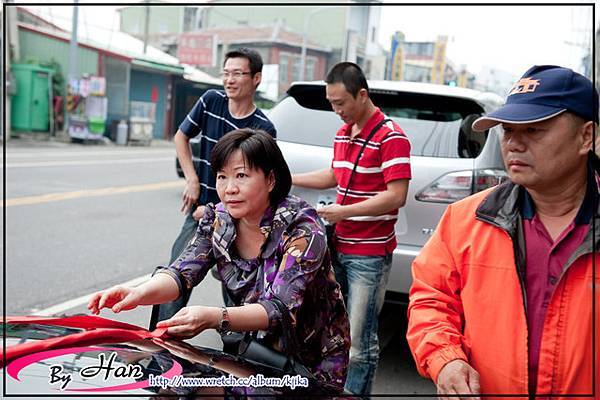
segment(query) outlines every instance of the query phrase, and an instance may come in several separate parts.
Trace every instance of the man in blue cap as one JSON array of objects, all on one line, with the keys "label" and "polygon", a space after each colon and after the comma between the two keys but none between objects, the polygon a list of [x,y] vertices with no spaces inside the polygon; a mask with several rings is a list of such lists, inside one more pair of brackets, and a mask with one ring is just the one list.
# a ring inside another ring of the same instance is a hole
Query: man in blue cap
[{"label": "man in blue cap", "polygon": [[589,79],[566,68],[554,66],[535,66],[526,72],[510,91],[505,106],[473,122],[473,129],[483,132],[500,123],[502,130],[500,140],[503,159],[510,179],[495,187],[448,206],[435,232],[411,266],[414,280],[410,293],[408,339],[420,373],[436,382],[439,396],[460,395],[472,397],[494,394],[517,394],[525,396],[570,395],[589,396],[600,391],[597,367],[600,363],[600,356],[593,343],[600,343],[600,329],[593,323],[600,323],[600,257],[597,250],[600,244],[599,199],[600,163],[592,148],[598,117],[598,94]]}]

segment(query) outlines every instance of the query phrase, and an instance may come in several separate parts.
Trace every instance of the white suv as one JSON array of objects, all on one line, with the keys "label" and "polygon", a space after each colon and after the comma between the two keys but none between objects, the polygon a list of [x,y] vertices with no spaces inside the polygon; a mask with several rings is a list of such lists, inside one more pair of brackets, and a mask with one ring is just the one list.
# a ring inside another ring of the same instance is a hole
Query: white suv
[{"label": "white suv", "polygon": [[[444,210],[448,204],[501,182],[506,176],[500,152],[497,128],[484,133],[473,132],[470,127],[475,118],[500,106],[504,102],[500,96],[462,88],[420,83],[388,81],[369,81],[370,98],[386,115],[396,121],[410,139],[412,174],[406,204],[399,212],[396,230],[398,245],[394,252],[392,269],[386,295],[386,301],[405,303],[412,279],[410,265],[437,225]],[[325,168],[331,165],[333,137],[343,122],[333,111],[325,96],[325,82],[294,82],[285,96],[269,113],[268,117],[276,126],[278,143],[292,172],[297,173]],[[294,187],[292,191],[314,205],[335,202],[335,189],[323,191]]]}]

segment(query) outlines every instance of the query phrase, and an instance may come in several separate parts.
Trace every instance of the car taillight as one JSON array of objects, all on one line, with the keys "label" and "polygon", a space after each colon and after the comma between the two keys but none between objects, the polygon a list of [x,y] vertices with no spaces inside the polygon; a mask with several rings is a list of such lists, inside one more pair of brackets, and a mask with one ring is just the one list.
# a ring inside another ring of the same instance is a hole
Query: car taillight
[{"label": "car taillight", "polygon": [[442,176],[416,194],[416,200],[427,202],[434,202],[451,203],[457,201],[470,195],[498,184],[507,179],[507,175],[505,171],[500,169],[479,169],[475,170],[455,171]]}]

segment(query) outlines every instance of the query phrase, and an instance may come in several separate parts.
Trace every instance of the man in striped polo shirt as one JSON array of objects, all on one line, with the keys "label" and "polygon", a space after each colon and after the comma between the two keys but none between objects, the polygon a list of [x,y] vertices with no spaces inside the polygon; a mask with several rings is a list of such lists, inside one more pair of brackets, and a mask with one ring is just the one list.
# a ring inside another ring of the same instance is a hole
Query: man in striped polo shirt
[{"label": "man in striped polo shirt", "polygon": [[[396,246],[394,227],[398,211],[405,203],[411,173],[409,159],[410,143],[398,125],[390,120],[380,125],[366,145],[350,182],[350,177],[358,155],[369,134],[385,119],[384,115],[371,101],[365,76],[358,65],[348,62],[342,62],[335,65],[326,77],[326,95],[334,110],[345,123],[335,136],[331,168],[293,175],[293,184],[298,186],[319,189],[331,188],[337,185],[336,203],[319,209],[319,215],[329,223],[337,223],[335,245],[337,252],[334,262],[336,277],[346,295],[351,328],[351,339],[350,362],[345,389],[355,394],[369,395],[379,358],[378,329],[378,315],[381,310],[392,261],[392,253]],[[347,194],[342,206],[341,203],[347,188]]]},{"label": "man in striped polo shirt", "polygon": [[[174,139],[178,159],[185,176],[186,183],[183,193],[181,211],[187,214],[181,230],[173,245],[169,264],[173,263],[189,243],[197,229],[199,220],[203,213],[203,204],[220,202],[215,187],[215,180],[210,167],[210,156],[215,143],[227,133],[235,129],[246,128],[261,129],[275,137],[276,131],[272,123],[253,102],[254,96],[261,79],[263,62],[259,53],[245,47],[225,53],[222,75],[224,90],[209,90],[204,93],[180,125]],[[158,321],[169,318],[188,303],[189,295],[185,298],[181,298],[158,307]],[[190,146],[190,139],[198,136],[200,140]],[[157,321],[154,310],[150,327]]]}]

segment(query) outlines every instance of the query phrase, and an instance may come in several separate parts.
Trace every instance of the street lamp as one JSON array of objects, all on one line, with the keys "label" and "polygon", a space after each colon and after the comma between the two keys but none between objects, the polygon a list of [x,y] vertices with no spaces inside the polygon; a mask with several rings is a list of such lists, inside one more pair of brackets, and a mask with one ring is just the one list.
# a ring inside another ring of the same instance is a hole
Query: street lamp
[{"label": "street lamp", "polygon": [[300,68],[300,81],[304,81],[305,77],[306,55],[307,49],[308,33],[308,29],[310,20],[316,13],[321,11],[325,9],[335,7],[333,6],[322,6],[311,10],[306,15],[304,19],[303,37],[301,53]]}]

